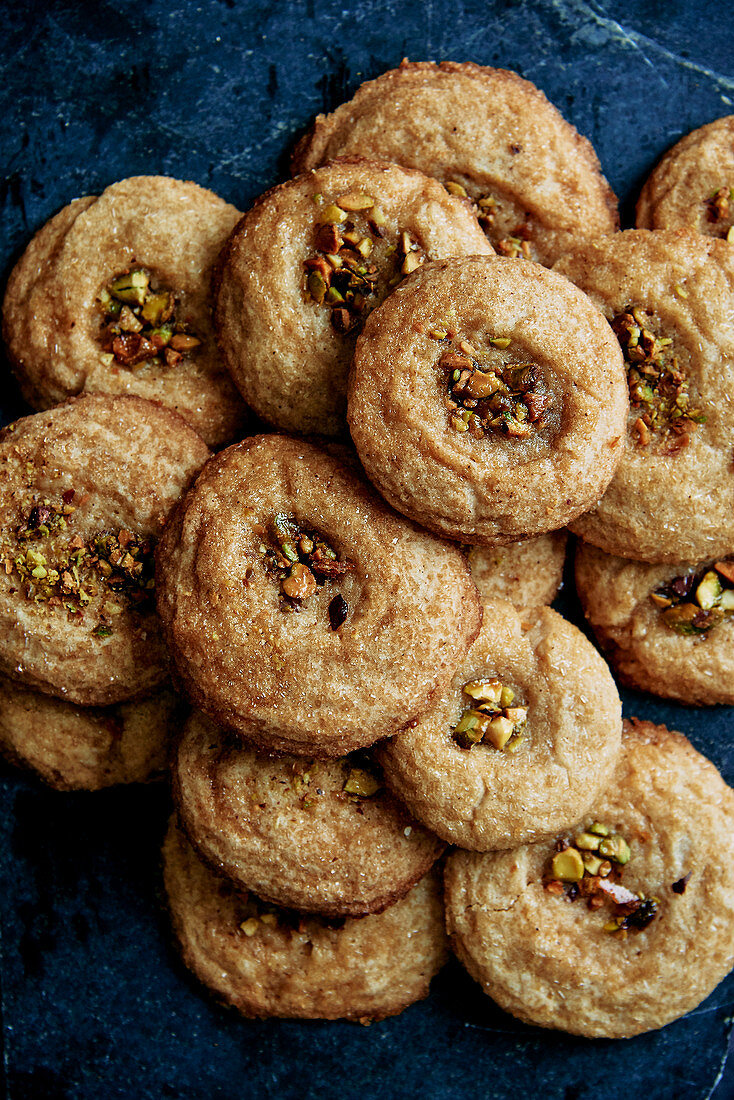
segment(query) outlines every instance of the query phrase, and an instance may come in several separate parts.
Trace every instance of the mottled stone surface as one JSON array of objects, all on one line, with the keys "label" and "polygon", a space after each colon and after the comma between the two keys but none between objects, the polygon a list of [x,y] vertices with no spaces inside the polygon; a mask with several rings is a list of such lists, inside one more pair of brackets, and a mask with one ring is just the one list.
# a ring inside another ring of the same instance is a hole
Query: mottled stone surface
[{"label": "mottled stone surface", "polygon": [[[47,5],[2,3],[0,142],[4,153],[0,201],[0,266],[5,276],[32,232],[73,197],[99,191],[115,179],[142,172],[193,178],[244,210],[260,192],[284,176],[290,146],[315,113],[348,98],[359,82],[409,57],[466,60],[516,69],[535,82],[595,146],[629,225],[640,184],[661,153],[688,130],[734,110],[734,16],[729,6],[705,7],[690,0],[506,0],[282,0],[276,3],[227,0],[133,4],[50,1]],[[0,765],[0,908],[2,912],[2,1013],[6,1093],[11,1099],[78,1100],[261,1097],[355,1100],[371,1096],[470,1098],[543,1095],[549,1100],[734,1096],[734,1064],[725,1066],[734,1002],[734,978],[726,980],[698,1010],[662,1031],[621,1043],[584,1041],[523,1026],[494,1007],[455,963],[436,980],[431,997],[397,1018],[366,1028],[338,1023],[245,1022],[216,1005],[185,972],[172,948],[160,898],[158,850],[169,809],[165,789],[115,790],[92,795],[58,795]],[[692,710],[625,692],[625,711],[684,730],[734,784],[734,720],[731,709]],[[5,370],[1,401],[4,421],[24,410]],[[576,602],[561,599],[560,608],[578,621]]]}]

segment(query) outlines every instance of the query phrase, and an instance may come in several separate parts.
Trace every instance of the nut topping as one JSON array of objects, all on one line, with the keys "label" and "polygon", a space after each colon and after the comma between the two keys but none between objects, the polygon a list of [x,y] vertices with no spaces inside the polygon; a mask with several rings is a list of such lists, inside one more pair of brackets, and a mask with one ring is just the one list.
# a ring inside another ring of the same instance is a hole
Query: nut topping
[{"label": "nut topping", "polygon": [[650,595],[651,602],[662,612],[662,617],[667,627],[678,634],[690,636],[705,636],[734,612],[734,560],[726,559],[693,573],[682,575],[659,587]]},{"label": "nut topping", "polygon": [[105,315],[99,339],[105,353],[111,356],[110,360],[131,368],[145,362],[174,365],[201,345],[202,341],[177,314],[179,303],[172,291],[162,288],[153,289],[151,273],[144,269],[133,269],[114,278],[100,294],[98,300]]},{"label": "nut topping", "polygon": [[496,679],[471,680],[463,686],[463,691],[475,704],[465,709],[452,733],[453,738],[461,748],[469,750],[481,742],[489,743],[499,750],[515,752],[524,736],[528,712],[526,707],[513,706],[514,692]]}]

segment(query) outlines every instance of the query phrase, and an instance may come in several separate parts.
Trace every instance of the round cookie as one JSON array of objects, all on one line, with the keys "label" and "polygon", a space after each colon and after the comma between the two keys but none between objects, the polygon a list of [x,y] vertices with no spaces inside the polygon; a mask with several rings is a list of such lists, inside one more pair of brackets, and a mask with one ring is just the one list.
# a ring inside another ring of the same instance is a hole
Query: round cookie
[{"label": "round cookie", "polygon": [[563,530],[500,547],[475,546],[468,549],[467,556],[472,576],[483,602],[493,598],[508,600],[518,607],[527,607],[551,604],[561,588],[568,534]]},{"label": "round cookie", "polygon": [[210,452],[200,438],[176,413],[140,398],[86,394],[51,410],[18,420],[0,432],[0,673],[29,687],[81,705],[105,706],[150,693],[165,682],[167,662],[154,608],[153,548],[170,510]]},{"label": "round cookie", "polygon": [[217,333],[223,357],[246,401],[263,419],[286,431],[334,436],[344,433],[346,379],[357,335],[367,315],[407,273],[429,258],[493,252],[467,204],[447,193],[435,180],[394,165],[349,158],[300,176],[267,192],[242,219],[227,246],[219,273],[216,312]]},{"label": "round cookie", "polygon": [[185,964],[220,998],[248,1017],[275,1017],[374,1020],[397,1014],[412,1003],[427,996],[430,980],[446,961],[447,951],[440,886],[433,874],[424,878],[406,897],[379,915],[330,922],[316,916],[305,917],[261,903],[252,895],[237,893],[226,879],[216,876],[199,860],[174,823],[164,844],[164,878],[172,920]]},{"label": "round cookie", "polygon": [[349,388],[349,421],[353,440],[368,476],[395,508],[438,533],[465,542],[498,545],[558,529],[593,505],[604,491],[621,457],[628,402],[622,359],[613,334],[591,302],[570,283],[535,263],[496,257],[464,257],[427,265],[413,275],[370,317],[357,344]]},{"label": "round cookie", "polygon": [[179,726],[182,715],[182,702],[169,690],[160,691],[147,699],[106,708],[82,708],[28,689],[3,678],[0,682],[0,750],[12,763],[34,770],[46,784],[58,790],[96,790],[118,784],[141,782],[157,777],[166,767],[170,739]]},{"label": "round cookie", "polygon": [[241,887],[274,904],[332,916],[356,916],[381,911],[399,899],[427,873],[445,846],[415,821],[386,789],[378,768],[366,753],[325,762],[287,756],[270,757],[235,742],[203,715],[193,715],[187,725],[173,761],[174,791],[180,818],[188,835],[206,862]]},{"label": "round cookie", "polygon": [[590,545],[578,543],[576,558],[576,584],[585,614],[619,679],[625,685],[690,704],[734,704],[734,560],[654,565],[610,556]]},{"label": "round cookie", "polygon": [[[695,751],[683,735],[635,719],[625,725],[622,752],[613,784],[595,803],[583,823],[586,832],[498,854],[455,853],[449,858],[445,877],[447,924],[456,953],[471,974],[502,1008],[527,1022],[591,1037],[625,1038],[665,1025],[697,1006],[734,965],[734,794],[711,763]],[[559,857],[576,880],[559,881]],[[588,848],[604,839],[608,845],[593,852]],[[590,873],[598,865],[608,875]],[[611,836],[598,835],[606,827]]]},{"label": "round cookie", "polygon": [[647,179],[639,198],[636,211],[638,228],[657,229],[690,228],[700,233],[734,242],[734,114],[716,120],[688,134],[667,152]]},{"label": "round cookie", "polygon": [[448,690],[437,697],[434,707],[377,753],[388,783],[416,817],[447,842],[479,851],[509,848],[544,837],[578,821],[608,782],[618,755],[621,731],[621,706],[616,687],[605,663],[579,630],[547,607],[519,611],[504,600],[485,601],[483,629]]},{"label": "round cookie", "polygon": [[3,335],[25,398],[37,409],[45,409],[81,392],[136,394],[177,410],[208,443],[221,444],[241,433],[246,411],[220,360],[213,333],[210,299],[211,268],[240,215],[233,206],[193,183],[153,176],[130,178],[112,185],[100,196],[75,200],[37,233],[9,277],[3,310]]},{"label": "round cookie", "polygon": [[608,553],[648,561],[673,563],[722,556],[734,551],[734,481],[731,475],[734,423],[729,395],[734,391],[734,252],[726,243],[684,230],[633,230],[587,244],[579,252],[560,261],[555,268],[578,284],[612,323],[626,358],[631,404],[622,460],[607,492],[595,508],[574,522],[571,530]]},{"label": "round cookie", "polygon": [[229,448],[208,463],[165,531],[157,556],[158,607],[178,673],[196,707],[261,748],[314,756],[340,756],[391,734],[425,710],[432,692],[448,683],[479,630],[482,615],[478,597],[462,552],[397,517],[354,472],[312,445],[282,436],[259,436]]},{"label": "round cookie", "polygon": [[523,255],[549,265],[583,238],[614,232],[619,225],[615,197],[603,176],[593,146],[567,123],[539,89],[513,72],[466,63],[407,62],[362,85],[352,99],[327,116],[320,115],[294,152],[293,171],[308,170],[346,153],[386,159],[434,176],[458,195],[464,194],[475,202],[484,228],[499,253],[513,256]]}]

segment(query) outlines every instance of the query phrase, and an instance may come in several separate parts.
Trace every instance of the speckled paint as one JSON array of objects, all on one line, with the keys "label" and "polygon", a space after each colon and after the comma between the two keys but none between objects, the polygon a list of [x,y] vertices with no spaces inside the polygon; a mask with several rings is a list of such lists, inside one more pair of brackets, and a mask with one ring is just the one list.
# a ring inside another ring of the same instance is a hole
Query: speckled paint
[{"label": "speckled paint", "polygon": [[[2,4],[0,244],[4,278],[32,233],[69,200],[136,173],[166,173],[206,185],[243,209],[286,173],[288,152],[316,112],[337,106],[363,80],[397,64],[402,57],[468,60],[515,69],[534,82],[593,143],[629,223],[639,186],[658,157],[688,130],[734,110],[734,10],[728,5],[703,6],[688,0],[490,2],[394,0],[283,0],[272,3],[203,0],[199,3],[6,3]],[[271,1098],[493,1098],[519,1095],[557,1100],[734,1096],[734,1064],[726,1066],[734,1005],[734,978],[728,978],[695,1012],[657,1033],[622,1042],[581,1040],[521,1025],[495,1007],[454,963],[436,979],[430,998],[396,1018],[367,1028],[341,1023],[247,1022],[217,1005],[178,963],[161,906],[158,852],[170,806],[164,787],[61,796],[0,764],[0,907],[2,914],[2,1080],[10,1100],[124,1100]],[[625,711],[682,729],[734,784],[734,713],[728,708],[694,710],[625,692]],[[2,367],[4,421],[25,411],[6,367]],[[578,607],[566,596],[560,608],[578,621]]]}]

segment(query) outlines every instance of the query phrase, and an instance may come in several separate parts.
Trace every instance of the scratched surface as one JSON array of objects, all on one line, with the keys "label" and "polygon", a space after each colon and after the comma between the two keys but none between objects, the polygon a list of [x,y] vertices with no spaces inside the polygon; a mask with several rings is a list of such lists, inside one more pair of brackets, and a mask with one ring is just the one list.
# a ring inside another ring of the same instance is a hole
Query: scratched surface
[{"label": "scratched surface", "polygon": [[[395,0],[282,0],[278,3],[226,2],[120,4],[97,3],[2,4],[0,137],[4,162],[0,207],[0,265],[4,278],[33,231],[70,199],[134,173],[164,173],[207,184],[242,209],[284,174],[287,152],[315,112],[335,106],[364,79],[398,63],[402,57],[468,60],[515,69],[534,81],[595,146],[628,221],[641,182],[660,154],[686,131],[734,110],[733,13],[727,4],[707,8],[690,0],[624,3],[540,0],[534,3]],[[169,808],[165,788],[118,790],[95,795],[57,795],[0,764],[0,905],[2,912],[2,1078],[8,1098],[56,1100],[269,1097],[360,1098],[374,1096],[469,1098],[542,1095],[550,1100],[734,1096],[734,1062],[726,1067],[734,999],[734,978],[727,979],[698,1010],[659,1032],[626,1042],[584,1041],[522,1025],[495,1008],[455,963],[438,976],[429,999],[395,1019],[365,1028],[339,1023],[245,1022],[213,1002],[177,962],[160,903],[158,850]],[[681,728],[734,784],[733,716],[728,708],[695,711],[626,692],[625,711]],[[25,411],[4,369],[2,409],[4,420]],[[572,619],[579,616],[571,595],[561,605]]]}]

